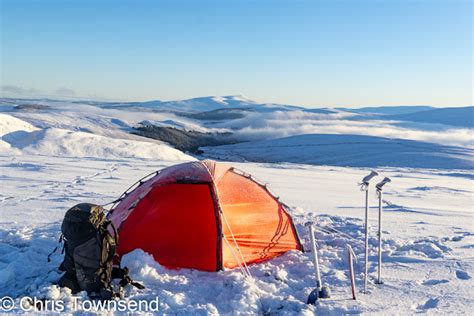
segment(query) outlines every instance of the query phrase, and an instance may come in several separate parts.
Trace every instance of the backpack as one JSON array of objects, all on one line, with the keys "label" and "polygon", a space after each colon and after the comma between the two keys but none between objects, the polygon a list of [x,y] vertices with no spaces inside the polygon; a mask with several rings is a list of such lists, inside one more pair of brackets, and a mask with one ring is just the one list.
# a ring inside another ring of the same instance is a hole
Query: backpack
[{"label": "backpack", "polygon": [[[83,203],[74,206],[67,211],[61,226],[62,234],[59,241],[64,241],[64,259],[58,269],[65,272],[58,282],[58,286],[70,288],[74,294],[81,291],[86,291],[91,298],[110,299],[123,296],[123,289],[128,283],[143,290],[144,286],[132,280],[128,275],[128,268],[113,267],[114,259],[118,245],[118,235],[113,225],[107,218],[105,209],[98,205]],[[120,278],[119,291],[115,293],[112,284],[112,279]],[[109,230],[109,226],[113,230],[113,235]]]}]

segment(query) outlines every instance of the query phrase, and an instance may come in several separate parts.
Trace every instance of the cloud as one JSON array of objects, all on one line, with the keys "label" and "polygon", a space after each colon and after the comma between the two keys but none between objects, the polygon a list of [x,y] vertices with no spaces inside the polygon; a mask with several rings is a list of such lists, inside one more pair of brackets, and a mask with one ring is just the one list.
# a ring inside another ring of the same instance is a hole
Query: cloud
[{"label": "cloud", "polygon": [[24,98],[33,97],[72,97],[76,95],[75,90],[65,87],[60,87],[52,92],[51,94],[45,93],[37,89],[33,88],[29,88],[16,85],[2,85],[0,91],[2,96],[7,97],[20,97],[18,98],[26,97]]},{"label": "cloud", "polygon": [[14,85],[2,85],[1,88],[1,94],[3,95],[16,96],[20,97],[27,96],[32,96],[40,94],[40,91],[36,89],[32,88],[27,88]]},{"label": "cloud", "polygon": [[446,128],[442,130],[427,129],[432,125],[412,123],[411,129],[397,126],[395,121],[355,121],[345,119],[346,113],[339,113],[326,115],[309,113],[301,111],[292,111],[290,112],[253,113],[241,119],[234,120],[213,125],[213,127],[229,130],[235,134],[238,138],[250,141],[264,139],[271,139],[304,134],[341,134],[366,135],[390,138],[396,138],[423,141],[447,145],[474,147],[474,142],[472,136],[473,129],[463,128]]},{"label": "cloud", "polygon": [[75,95],[75,91],[66,87],[60,87],[54,91],[54,94],[60,96],[73,96]]}]

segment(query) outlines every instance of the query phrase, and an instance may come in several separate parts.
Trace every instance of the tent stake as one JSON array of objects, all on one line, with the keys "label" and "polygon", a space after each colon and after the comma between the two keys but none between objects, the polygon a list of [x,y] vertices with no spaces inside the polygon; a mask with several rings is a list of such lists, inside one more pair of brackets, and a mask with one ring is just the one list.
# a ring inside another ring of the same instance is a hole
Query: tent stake
[{"label": "tent stake", "polygon": [[353,264],[353,261],[356,261],[357,259],[353,250],[351,246],[349,245],[347,245],[348,254],[349,272],[350,279],[351,283],[351,287],[352,295],[353,300],[356,300],[356,291],[355,276]]}]

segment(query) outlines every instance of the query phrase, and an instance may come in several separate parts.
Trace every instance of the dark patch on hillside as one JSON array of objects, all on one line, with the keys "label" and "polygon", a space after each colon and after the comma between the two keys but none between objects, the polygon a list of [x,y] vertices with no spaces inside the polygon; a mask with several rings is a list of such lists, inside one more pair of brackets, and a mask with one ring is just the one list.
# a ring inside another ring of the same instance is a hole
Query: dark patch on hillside
[{"label": "dark patch on hillside", "polygon": [[32,111],[45,110],[50,109],[50,106],[39,104],[20,104],[20,105],[13,106],[15,110],[24,111]]},{"label": "dark patch on hillside", "polygon": [[247,112],[251,109],[241,108],[237,109],[220,109],[202,112],[196,113],[175,113],[181,116],[199,120],[212,120],[216,121],[221,120],[230,120],[242,118],[245,116],[245,112]]},{"label": "dark patch on hillside", "polygon": [[306,109],[303,111],[317,114],[333,114],[337,112],[327,109],[318,108],[316,109]]},{"label": "dark patch on hillside", "polygon": [[170,127],[166,127],[147,125],[135,127],[133,134],[166,142],[178,149],[184,152],[189,152],[195,154],[203,154],[199,147],[206,146],[215,146],[238,143],[233,138],[231,133],[205,133],[194,131],[188,131]]}]

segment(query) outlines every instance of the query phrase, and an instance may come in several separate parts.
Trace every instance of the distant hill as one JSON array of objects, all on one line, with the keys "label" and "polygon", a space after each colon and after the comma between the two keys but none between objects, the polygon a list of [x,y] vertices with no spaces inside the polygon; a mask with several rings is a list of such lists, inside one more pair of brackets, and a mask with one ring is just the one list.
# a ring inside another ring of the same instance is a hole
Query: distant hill
[{"label": "distant hill", "polygon": [[138,107],[156,111],[165,111],[181,113],[195,113],[206,112],[229,109],[251,109],[254,111],[263,111],[261,112],[271,111],[308,110],[303,107],[282,104],[260,103],[257,102],[240,95],[236,95],[234,96],[213,96],[193,98],[192,99],[165,101],[155,100],[140,102],[108,102],[86,101],[75,101],[73,102],[98,106],[105,108],[121,108]]},{"label": "distant hill", "polygon": [[152,111],[173,112],[179,115],[184,114],[196,114],[203,113],[195,118],[201,120],[212,119],[217,118],[218,120],[228,116],[235,117],[239,116],[238,112],[264,112],[287,111],[299,110],[313,113],[324,114],[336,113],[336,111],[329,109],[309,109],[304,107],[284,104],[264,103],[260,103],[240,95],[233,96],[215,96],[201,97],[183,100],[179,100],[165,101],[155,100],[140,102],[108,102],[86,101],[74,101],[77,103],[83,103],[97,106],[105,108],[121,108],[121,109],[133,107],[145,108]]},{"label": "distant hill", "polygon": [[396,115],[397,114],[406,114],[435,109],[430,106],[413,106],[407,105],[405,106],[390,106],[368,107],[358,108],[354,109],[350,108],[337,108],[344,111],[355,113],[368,114]]},{"label": "distant hill", "polygon": [[474,128],[474,106],[460,107],[434,108],[422,106],[403,106],[399,107],[378,108],[346,109],[339,108],[343,111],[354,113],[354,115],[345,119],[352,120],[362,121],[369,120],[400,121],[405,121],[421,123],[441,124],[459,127]]},{"label": "distant hill", "polygon": [[393,115],[384,116],[385,119],[392,120],[398,120],[418,122],[429,123],[434,123],[450,125],[454,126],[463,127],[474,128],[474,105],[469,107],[443,108],[427,110],[428,111],[421,111],[413,113]]}]

